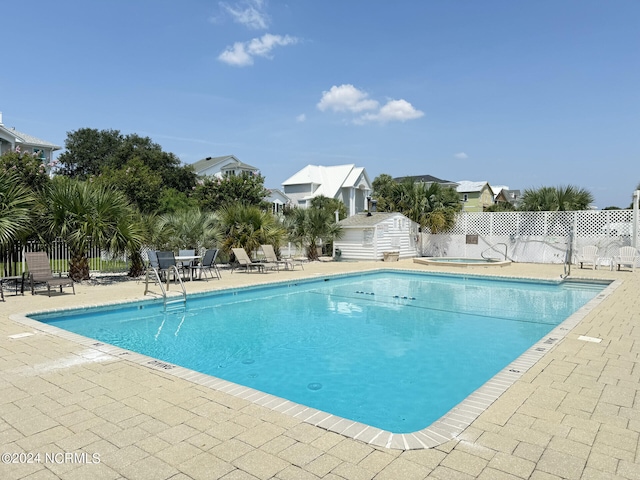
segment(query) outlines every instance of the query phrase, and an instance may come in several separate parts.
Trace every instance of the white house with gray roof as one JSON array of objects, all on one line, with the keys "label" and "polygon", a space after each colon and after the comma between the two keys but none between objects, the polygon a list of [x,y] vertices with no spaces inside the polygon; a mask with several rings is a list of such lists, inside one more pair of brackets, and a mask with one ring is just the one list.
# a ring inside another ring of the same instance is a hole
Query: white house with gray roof
[{"label": "white house with gray roof", "polygon": [[347,208],[347,216],[352,216],[367,209],[367,197],[371,194],[372,186],[365,169],[352,164],[344,165],[328,166],[308,165],[282,183],[284,192],[291,200],[293,205],[303,208],[309,206],[312,199],[320,195],[341,200]]},{"label": "white house with gray roof", "polygon": [[399,252],[399,258],[413,258],[419,255],[417,244],[418,232],[418,225],[403,214],[396,212],[387,213],[383,212],[374,212],[370,214],[360,213],[342,220],[338,223],[343,228],[343,236],[338,240],[334,240],[334,249],[340,250],[340,258],[347,260],[383,260],[385,252]]},{"label": "white house with gray roof", "polygon": [[192,164],[192,165],[197,176],[214,176],[218,178],[222,178],[226,175],[240,175],[244,172],[251,174],[259,174],[259,169],[258,168],[245,163],[236,158],[234,155],[225,155],[227,156],[211,157],[207,157]]},{"label": "white house with gray roof", "polygon": [[8,152],[15,151],[17,148],[24,153],[29,153],[39,157],[46,167],[48,172],[50,172],[53,159],[53,152],[62,149],[62,147],[22,132],[17,131],[16,129],[7,127],[3,124],[2,114],[0,111],[0,155]]}]

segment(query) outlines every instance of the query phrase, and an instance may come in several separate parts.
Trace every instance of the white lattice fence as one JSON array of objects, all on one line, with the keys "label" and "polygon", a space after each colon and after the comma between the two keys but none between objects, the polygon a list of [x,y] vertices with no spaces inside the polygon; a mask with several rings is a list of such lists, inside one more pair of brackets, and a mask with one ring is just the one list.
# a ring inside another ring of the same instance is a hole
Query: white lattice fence
[{"label": "white lattice fence", "polygon": [[632,210],[609,210],[604,211],[546,212],[494,212],[462,213],[450,233],[434,235],[425,233],[422,237],[422,254],[426,256],[438,256],[480,258],[483,254],[499,258],[503,253],[506,244],[508,259],[519,262],[546,263],[563,263],[570,239],[572,239],[574,256],[586,245],[595,245],[599,247],[599,254],[602,258],[615,256],[621,246],[631,245],[632,225]]}]

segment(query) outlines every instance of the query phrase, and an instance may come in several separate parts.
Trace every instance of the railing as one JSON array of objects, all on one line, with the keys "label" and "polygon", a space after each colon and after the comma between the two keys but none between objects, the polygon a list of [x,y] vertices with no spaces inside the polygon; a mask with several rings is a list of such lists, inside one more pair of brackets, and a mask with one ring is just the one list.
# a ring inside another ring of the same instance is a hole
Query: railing
[{"label": "railing", "polygon": [[485,259],[489,259],[494,258],[487,255],[485,254],[488,252],[494,251],[498,253],[501,253],[495,247],[499,246],[503,246],[504,248],[504,261],[508,260],[508,248],[507,244],[503,243],[497,243],[492,245],[483,251],[481,253],[481,257]]},{"label": "railing", "polygon": [[[37,241],[20,242],[16,241],[0,247],[0,276],[12,276],[21,275],[26,269],[26,263],[24,259],[24,252],[46,251],[49,257],[53,273],[63,273],[68,272],[71,253],[65,242],[60,239],[48,244]],[[90,270],[106,272],[126,272],[128,268],[127,258],[110,258],[98,247],[90,244],[87,253]]]},{"label": "railing", "polygon": [[176,266],[174,264],[166,270],[167,282],[167,291],[170,279],[170,274],[174,274],[174,279],[177,279],[182,291],[182,298],[180,299],[168,301],[167,292],[164,287],[159,273],[157,269],[151,267],[147,268],[145,279],[145,288],[144,295],[151,291],[149,288],[149,281],[151,276],[153,281],[159,285],[163,299],[165,311],[167,307],[167,305],[180,302],[186,305],[186,291],[178,270]]}]

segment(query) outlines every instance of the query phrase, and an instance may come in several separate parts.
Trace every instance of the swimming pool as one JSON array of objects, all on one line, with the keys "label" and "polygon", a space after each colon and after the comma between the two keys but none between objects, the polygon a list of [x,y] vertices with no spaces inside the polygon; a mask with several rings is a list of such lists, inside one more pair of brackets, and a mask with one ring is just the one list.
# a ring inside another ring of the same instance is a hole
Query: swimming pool
[{"label": "swimming pool", "polygon": [[353,276],[337,276],[264,287],[228,291],[190,297],[186,309],[164,313],[162,304],[147,301],[104,308],[35,314],[31,318],[88,337],[239,384],[356,422],[399,434],[424,430],[535,344],[572,313],[599,294],[605,284],[492,280],[484,277],[382,272]]}]

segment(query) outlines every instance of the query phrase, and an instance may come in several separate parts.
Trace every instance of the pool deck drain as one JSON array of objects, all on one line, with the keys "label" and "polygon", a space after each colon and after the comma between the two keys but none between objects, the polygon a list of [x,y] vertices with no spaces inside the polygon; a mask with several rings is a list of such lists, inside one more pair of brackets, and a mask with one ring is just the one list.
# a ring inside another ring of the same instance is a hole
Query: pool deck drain
[{"label": "pool deck drain", "polygon": [[[298,419],[181,379],[163,370],[133,363],[128,353],[110,355],[51,334],[7,339],[26,330],[8,317],[29,311],[105,304],[117,297],[124,301],[141,300],[142,286],[134,281],[111,285],[77,285],[76,295],[8,297],[0,310],[0,372],[4,392],[0,399],[0,432],[5,450],[19,452],[69,449],[100,454],[100,464],[87,465],[0,464],[0,478],[170,478],[254,477],[259,478],[451,478],[600,478],[636,479],[640,477],[639,433],[636,398],[640,398],[640,342],[637,313],[640,309],[640,276],[629,271],[616,272],[573,269],[573,277],[622,280],[622,285],[583,317],[553,345],[541,345],[546,349],[541,358],[466,428],[452,440],[433,448],[405,451],[359,442],[371,434],[368,430],[353,435],[356,440],[319,428]],[[285,277],[298,279],[338,272],[361,271],[380,267],[380,262],[334,263],[305,263],[305,271],[258,274],[223,274],[222,282],[191,282],[189,292],[262,283]],[[512,264],[509,276],[558,279],[562,265]],[[458,268],[417,266],[403,260],[390,267],[453,274]],[[504,275],[502,269],[468,268],[464,274]],[[578,341],[579,335],[602,339],[601,343]],[[51,364],[62,365],[57,370],[40,367]],[[86,361],[63,363],[71,357]],[[358,427],[345,426],[350,434]]]}]

